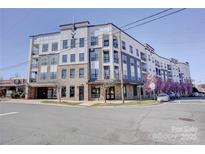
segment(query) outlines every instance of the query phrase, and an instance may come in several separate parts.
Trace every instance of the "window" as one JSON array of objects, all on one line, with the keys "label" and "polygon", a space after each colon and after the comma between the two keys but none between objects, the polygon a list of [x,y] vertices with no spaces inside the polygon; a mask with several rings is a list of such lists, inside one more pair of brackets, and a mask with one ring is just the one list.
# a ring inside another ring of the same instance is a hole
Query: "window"
[{"label": "window", "polygon": [[118,40],[116,36],[113,36],[113,46],[114,48],[118,48]]},{"label": "window", "polygon": [[36,58],[32,58],[32,66],[31,64],[32,68],[34,68],[38,67],[38,59]]},{"label": "window", "polygon": [[99,45],[98,44],[98,37],[94,36],[91,36],[91,46]]},{"label": "window", "polygon": [[104,66],[104,79],[110,79],[110,67],[108,66]]},{"label": "window", "polygon": [[126,79],[128,78],[127,65],[126,63],[123,63],[123,78]]},{"label": "window", "polygon": [[91,50],[90,53],[90,62],[91,60],[90,67],[91,69],[90,74],[90,78],[95,80],[96,79],[98,78],[99,73],[99,69],[98,56],[99,50],[95,49],[96,50]]},{"label": "window", "polygon": [[119,67],[118,66],[114,66],[114,77],[115,79],[119,79]]},{"label": "window", "polygon": [[84,47],[84,38],[80,38],[79,41],[79,47]]},{"label": "window", "polygon": [[46,80],[46,72],[41,72],[40,75],[40,79],[42,80]]},{"label": "window", "polygon": [[68,40],[63,40],[63,49],[67,49],[68,47]]},{"label": "window", "polygon": [[95,51],[91,51],[90,54],[90,61],[98,61],[98,53],[95,49]]},{"label": "window", "polygon": [[130,44],[129,49],[130,47],[130,53],[133,53],[133,48]]},{"label": "window", "polygon": [[38,55],[39,51],[39,44],[34,44],[32,48],[32,55]]},{"label": "window", "polygon": [[134,60],[133,58],[130,58],[130,63],[131,67],[130,65],[131,75],[131,79],[134,80],[135,80],[135,73]]},{"label": "window", "polygon": [[142,52],[140,53],[141,55],[141,60],[146,61],[147,59],[146,54]]},{"label": "window", "polygon": [[140,50],[136,49],[136,54],[139,58],[139,51]]},{"label": "window", "polygon": [[56,74],[57,76],[56,72],[50,72],[50,79],[56,79]]},{"label": "window", "polygon": [[84,61],[84,53],[79,53],[79,60],[80,62]]},{"label": "window", "polygon": [[47,58],[45,57],[41,59],[41,65],[43,66],[47,65]]},{"label": "window", "polygon": [[80,68],[79,71],[79,78],[83,78],[84,76],[84,68]]},{"label": "window", "polygon": [[62,63],[67,63],[67,55],[62,55]]},{"label": "window", "polygon": [[71,48],[75,48],[76,43],[76,39],[71,39]]},{"label": "window", "polygon": [[57,51],[58,49],[58,44],[59,43],[55,42],[53,43],[52,44],[52,51]]},{"label": "window", "polygon": [[150,55],[148,55],[148,60],[151,61]]},{"label": "window", "polygon": [[42,47],[42,52],[47,52],[48,50],[48,44],[43,44]]},{"label": "window", "polygon": [[75,62],[75,54],[71,54],[70,57],[70,62]]},{"label": "window", "polygon": [[141,80],[141,74],[140,61],[138,60],[136,61],[137,65],[137,74],[138,80]]},{"label": "window", "polygon": [[91,87],[91,97],[94,98],[99,98],[100,96],[100,88],[98,87]]},{"label": "window", "polygon": [[74,78],[75,76],[75,69],[70,69],[70,78]]},{"label": "window", "polygon": [[103,38],[103,46],[105,47],[109,46],[109,35],[105,35],[104,33]]},{"label": "window", "polygon": [[62,79],[66,79],[67,71],[66,69],[62,69],[61,73],[61,77]]},{"label": "window", "polygon": [[127,62],[127,56],[126,55],[122,55],[122,62],[126,64]]},{"label": "window", "polygon": [[70,97],[74,97],[75,95],[75,88],[76,87],[72,86],[70,88]]},{"label": "window", "polygon": [[114,49],[114,63],[119,63],[118,52],[119,51],[115,51]]},{"label": "window", "polygon": [[91,69],[91,78],[93,79],[97,79],[98,78],[99,70],[97,69]]},{"label": "window", "polygon": [[134,66],[135,62],[134,58],[130,58],[130,65],[133,66]]},{"label": "window", "polygon": [[110,59],[109,58],[109,51],[103,51],[104,59],[104,63],[109,63]]},{"label": "window", "polygon": [[36,82],[37,78],[37,72],[31,72],[31,75],[30,82]]},{"label": "window", "polygon": [[122,49],[126,50],[126,44],[123,40],[122,43]]},{"label": "window", "polygon": [[66,87],[65,86],[61,88],[61,97],[66,97]]},{"label": "window", "polygon": [[51,57],[50,65],[51,64],[52,65],[56,65],[57,63],[57,58],[55,57]]}]

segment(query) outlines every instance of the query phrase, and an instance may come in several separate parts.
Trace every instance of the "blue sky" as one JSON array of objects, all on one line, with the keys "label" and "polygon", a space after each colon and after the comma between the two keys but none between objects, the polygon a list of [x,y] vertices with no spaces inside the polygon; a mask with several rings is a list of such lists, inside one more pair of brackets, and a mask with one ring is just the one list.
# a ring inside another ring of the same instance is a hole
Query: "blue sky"
[{"label": "blue sky", "polygon": [[[126,24],[163,10],[164,9],[0,9],[0,68],[6,67],[12,65],[28,60],[29,39],[28,35],[57,31],[60,24],[71,23],[74,16],[75,21],[89,20],[91,24],[98,24],[111,22],[120,27]],[[166,57],[174,57],[181,61],[188,61],[190,64],[192,78],[199,83],[205,83],[205,27],[205,9],[187,9],[181,12],[164,18],[142,26],[126,31],[142,43],[147,43],[154,47],[157,53]],[[18,73],[22,77],[27,77],[27,65],[7,70],[0,71],[0,77],[6,79]]]}]

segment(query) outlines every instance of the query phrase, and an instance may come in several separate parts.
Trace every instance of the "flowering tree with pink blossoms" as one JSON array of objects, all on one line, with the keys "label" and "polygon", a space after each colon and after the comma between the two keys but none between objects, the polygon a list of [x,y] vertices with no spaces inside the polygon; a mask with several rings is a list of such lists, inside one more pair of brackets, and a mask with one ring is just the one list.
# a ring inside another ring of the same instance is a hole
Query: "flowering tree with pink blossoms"
[{"label": "flowering tree with pink blossoms", "polygon": [[150,84],[153,83],[156,85],[156,89],[154,90],[158,93],[163,92],[172,92],[170,91],[177,93],[186,94],[190,94],[192,93],[193,85],[190,83],[182,83],[174,82],[171,80],[166,81],[162,81],[162,79],[158,77],[156,77],[152,75],[147,73],[146,75],[145,73],[144,80],[144,87],[146,92],[150,93],[152,91],[150,87]]}]

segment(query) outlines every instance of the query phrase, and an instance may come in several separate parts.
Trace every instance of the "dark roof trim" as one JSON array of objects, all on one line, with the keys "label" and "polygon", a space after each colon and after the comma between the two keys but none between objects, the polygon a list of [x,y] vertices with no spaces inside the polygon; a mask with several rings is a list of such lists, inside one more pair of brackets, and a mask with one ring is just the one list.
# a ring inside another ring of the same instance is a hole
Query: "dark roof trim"
[{"label": "dark roof trim", "polygon": [[[74,22],[74,24],[78,24],[87,23],[89,24],[91,22],[87,21],[84,21],[80,22]],[[73,25],[73,23],[68,23],[70,24],[63,24],[58,27],[61,27],[66,26]]]}]

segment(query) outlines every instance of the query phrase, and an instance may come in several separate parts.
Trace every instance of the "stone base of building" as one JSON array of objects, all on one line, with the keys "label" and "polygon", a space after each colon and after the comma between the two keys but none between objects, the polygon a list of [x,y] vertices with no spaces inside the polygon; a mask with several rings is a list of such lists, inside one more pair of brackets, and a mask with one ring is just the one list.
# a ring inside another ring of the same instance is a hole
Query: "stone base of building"
[{"label": "stone base of building", "polygon": [[[75,101],[87,101],[108,100],[121,100],[122,96],[121,92],[122,92],[120,83],[118,83],[108,86],[108,87],[103,84],[97,83],[87,83],[89,84],[71,85],[61,85],[60,89],[58,86],[54,85],[48,85],[50,86],[43,85],[27,86],[26,91],[26,98],[29,99],[56,99],[61,97],[61,99],[65,99]],[[145,94],[143,89],[141,85],[133,84],[124,84],[124,99],[126,100],[137,99],[141,99],[145,98]]]},{"label": "stone base of building", "polygon": [[[122,99],[122,95],[121,84],[118,83],[105,87],[105,85],[101,84],[89,84],[88,87],[89,95],[88,93],[89,100],[120,100]],[[144,91],[142,87],[142,86],[135,84],[124,84],[124,99],[126,100],[137,99],[141,99],[145,97],[144,95]]]}]

